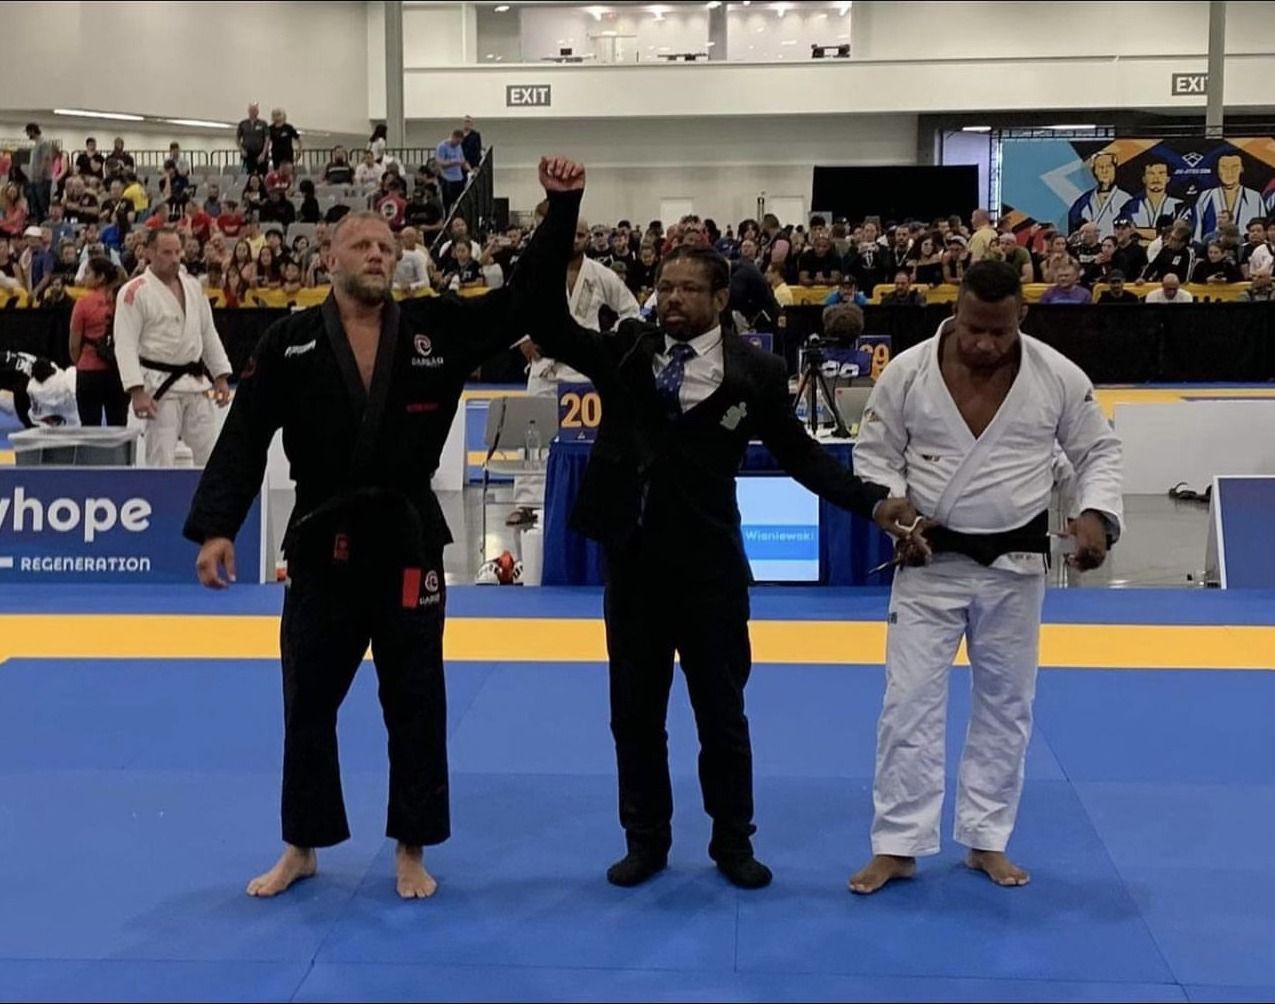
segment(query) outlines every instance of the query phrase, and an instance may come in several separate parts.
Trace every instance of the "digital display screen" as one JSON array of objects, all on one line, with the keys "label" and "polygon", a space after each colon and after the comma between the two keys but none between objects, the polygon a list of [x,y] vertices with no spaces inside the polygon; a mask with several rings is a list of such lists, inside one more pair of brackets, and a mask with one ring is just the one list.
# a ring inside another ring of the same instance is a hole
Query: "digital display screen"
[{"label": "digital display screen", "polygon": [[813,493],[787,476],[745,475],[737,478],[737,498],[741,515],[741,528],[745,550],[754,579],[759,582],[819,582],[819,500]]}]

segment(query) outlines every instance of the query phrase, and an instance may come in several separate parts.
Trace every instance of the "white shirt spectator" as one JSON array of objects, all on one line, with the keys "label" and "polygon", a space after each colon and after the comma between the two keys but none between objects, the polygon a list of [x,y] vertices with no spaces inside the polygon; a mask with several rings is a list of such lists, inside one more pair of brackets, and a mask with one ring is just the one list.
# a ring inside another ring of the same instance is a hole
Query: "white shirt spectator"
[{"label": "white shirt spectator", "polygon": [[354,172],[355,184],[359,186],[379,186],[380,182],[385,170],[385,165],[378,163],[369,164],[360,163]]},{"label": "white shirt spectator", "polygon": [[1162,287],[1151,290],[1145,298],[1145,302],[1153,304],[1186,303],[1192,303],[1194,298],[1191,293],[1184,289],[1179,288],[1174,297],[1170,300],[1166,295]]},{"label": "white shirt spectator", "polygon": [[420,246],[411,250],[403,250],[402,256],[397,264],[394,277],[394,286],[399,289],[415,291],[429,286],[429,276],[432,266],[430,255]]},{"label": "white shirt spectator", "polygon": [[1255,248],[1249,259],[1249,274],[1251,275],[1255,272],[1271,270],[1275,264],[1275,255],[1270,244],[1264,243]]}]

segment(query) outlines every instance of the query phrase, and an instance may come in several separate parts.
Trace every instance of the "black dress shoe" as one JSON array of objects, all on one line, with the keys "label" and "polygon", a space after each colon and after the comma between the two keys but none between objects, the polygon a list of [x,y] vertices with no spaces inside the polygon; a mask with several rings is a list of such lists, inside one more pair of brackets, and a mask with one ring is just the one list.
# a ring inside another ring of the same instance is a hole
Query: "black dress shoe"
[{"label": "black dress shoe", "polygon": [[632,887],[642,884],[667,867],[667,855],[630,851],[624,858],[614,864],[607,870],[606,877],[611,884],[622,887]]},{"label": "black dress shoe", "polygon": [[717,867],[733,885],[744,889],[760,889],[769,885],[773,877],[771,870],[752,856],[735,858],[725,858],[717,861]]}]

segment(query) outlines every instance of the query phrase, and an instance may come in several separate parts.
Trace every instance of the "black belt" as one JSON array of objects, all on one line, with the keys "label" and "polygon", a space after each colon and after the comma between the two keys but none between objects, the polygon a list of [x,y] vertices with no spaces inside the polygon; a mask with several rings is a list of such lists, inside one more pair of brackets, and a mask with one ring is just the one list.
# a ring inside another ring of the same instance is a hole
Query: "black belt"
[{"label": "black belt", "polygon": [[200,361],[182,364],[177,364],[161,362],[144,358],[139,358],[140,364],[147,368],[168,374],[151,397],[158,402],[182,376],[189,375],[197,377],[210,376],[204,363]]},{"label": "black belt", "polygon": [[991,566],[999,556],[1009,553],[1038,553],[1047,556],[1050,552],[1049,515],[1046,510],[1022,527],[1005,531],[986,533],[966,533],[939,526],[933,527],[925,532],[925,537],[934,553],[955,553],[963,555],[985,566]]},{"label": "black belt", "polygon": [[365,487],[335,495],[294,520],[286,532],[282,548],[287,559],[313,557],[327,558],[326,549],[331,542],[330,560],[339,564],[349,563],[353,549],[365,560],[387,560],[405,566],[417,566],[428,557],[423,522],[415,505],[407,495],[396,490],[374,487]]}]

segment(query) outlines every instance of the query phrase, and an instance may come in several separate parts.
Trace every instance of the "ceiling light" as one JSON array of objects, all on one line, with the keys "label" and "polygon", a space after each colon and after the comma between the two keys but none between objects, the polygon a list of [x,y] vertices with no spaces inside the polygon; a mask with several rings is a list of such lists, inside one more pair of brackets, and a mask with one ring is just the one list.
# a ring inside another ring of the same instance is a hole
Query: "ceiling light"
[{"label": "ceiling light", "polygon": [[511,9],[509,4],[503,4],[495,7],[494,10],[495,13],[502,13],[507,12]]},{"label": "ceiling light", "polygon": [[792,6],[790,3],[779,3],[772,6],[778,17],[782,18]]},{"label": "ceiling light", "polygon": [[95,118],[129,121],[145,121],[144,116],[125,113],[107,112],[73,109],[53,109],[53,115]]},{"label": "ceiling light", "polygon": [[721,6],[721,0],[710,0],[706,4],[706,9],[715,9]]},{"label": "ceiling light", "polygon": [[167,123],[175,125],[212,128],[235,128],[231,123],[198,119],[176,118],[163,119]]},{"label": "ceiling light", "polygon": [[974,133],[988,133],[991,131],[991,127],[987,126],[964,126],[960,131]]},{"label": "ceiling light", "polygon": [[838,11],[840,16],[844,17],[849,13],[851,6],[851,2],[843,2],[838,4]]},{"label": "ceiling light", "polygon": [[1054,130],[1073,130],[1077,131],[1086,130],[1092,130],[1097,127],[1092,124],[1056,124],[1045,127]]},{"label": "ceiling light", "polygon": [[794,40],[784,40],[779,44],[784,45],[796,45],[798,41]]}]

